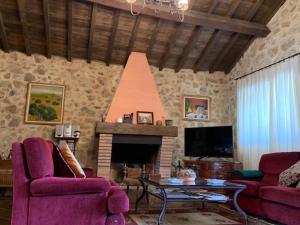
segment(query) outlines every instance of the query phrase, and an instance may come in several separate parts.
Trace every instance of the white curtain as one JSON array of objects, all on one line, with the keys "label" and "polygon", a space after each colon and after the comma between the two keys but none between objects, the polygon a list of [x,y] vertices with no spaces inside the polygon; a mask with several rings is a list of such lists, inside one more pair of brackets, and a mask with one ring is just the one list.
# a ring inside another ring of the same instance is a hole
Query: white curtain
[{"label": "white curtain", "polygon": [[242,161],[245,169],[257,169],[261,155],[267,153],[283,151],[300,151],[300,57],[297,56],[241,79],[237,83],[237,141],[238,147],[237,151],[238,159]]}]

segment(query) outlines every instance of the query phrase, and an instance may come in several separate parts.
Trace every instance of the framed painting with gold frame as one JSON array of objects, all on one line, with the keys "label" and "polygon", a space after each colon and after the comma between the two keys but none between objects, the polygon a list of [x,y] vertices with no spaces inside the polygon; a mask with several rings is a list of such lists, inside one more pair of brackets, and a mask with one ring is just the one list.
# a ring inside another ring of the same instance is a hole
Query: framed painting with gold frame
[{"label": "framed painting with gold frame", "polygon": [[183,119],[188,120],[206,121],[210,121],[211,113],[211,98],[209,97],[194,96],[188,95],[190,96],[183,96]]},{"label": "framed painting with gold frame", "polygon": [[29,83],[28,88],[26,108],[25,115],[25,123],[44,124],[61,124],[63,121],[64,102],[65,90],[65,86],[61,85],[44,84],[36,83]]}]

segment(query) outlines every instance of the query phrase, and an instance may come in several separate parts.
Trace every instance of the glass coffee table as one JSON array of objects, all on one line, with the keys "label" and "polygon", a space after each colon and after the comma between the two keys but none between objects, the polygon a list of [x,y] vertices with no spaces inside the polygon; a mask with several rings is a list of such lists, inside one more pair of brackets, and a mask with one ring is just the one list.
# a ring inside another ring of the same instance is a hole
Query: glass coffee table
[{"label": "glass coffee table", "polygon": [[212,202],[225,203],[230,199],[222,199],[220,195],[212,193],[209,198],[210,192],[205,191],[219,190],[223,190],[224,191],[229,190],[233,191],[233,204],[236,210],[242,215],[245,220],[246,225],[247,223],[247,215],[239,206],[237,200],[239,193],[246,189],[246,185],[239,184],[235,183],[225,182],[222,184],[210,184],[205,180],[196,180],[195,182],[191,182],[179,184],[174,184],[169,182],[167,178],[155,179],[139,178],[143,188],[143,192],[136,202],[135,209],[137,212],[139,202],[146,196],[146,192],[162,200],[163,204],[160,214],[158,218],[158,225],[162,224],[167,208],[168,201],[169,202],[198,201],[205,202]]}]

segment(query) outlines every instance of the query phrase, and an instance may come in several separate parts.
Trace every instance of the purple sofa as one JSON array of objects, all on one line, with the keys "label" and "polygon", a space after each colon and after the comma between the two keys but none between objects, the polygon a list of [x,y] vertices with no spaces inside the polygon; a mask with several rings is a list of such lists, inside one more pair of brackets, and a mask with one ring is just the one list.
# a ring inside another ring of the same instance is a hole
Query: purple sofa
[{"label": "purple sofa", "polygon": [[108,180],[101,178],[80,178],[58,177],[54,177],[54,164],[52,156],[53,150],[47,142],[39,138],[30,138],[21,143],[14,143],[12,147],[13,173],[13,196],[12,217],[11,224],[14,225],[109,225],[124,225],[125,221],[123,215],[129,208],[128,198],[125,192]]}]

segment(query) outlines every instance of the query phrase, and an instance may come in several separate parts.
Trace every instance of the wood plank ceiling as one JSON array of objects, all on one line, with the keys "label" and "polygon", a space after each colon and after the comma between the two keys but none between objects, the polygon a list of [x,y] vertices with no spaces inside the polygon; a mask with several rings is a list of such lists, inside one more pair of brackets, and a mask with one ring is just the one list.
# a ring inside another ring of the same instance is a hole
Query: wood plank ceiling
[{"label": "wood plank ceiling", "polygon": [[[115,64],[125,65],[130,53],[134,51],[146,53],[150,64],[156,66],[161,70],[165,68],[172,68],[177,72],[184,68],[189,68],[195,71],[223,71],[227,73],[231,70],[255,38],[263,38],[270,32],[266,25],[285,1],[281,0],[190,0],[190,8],[187,12],[183,24],[174,16],[170,15],[168,9],[164,8],[157,13],[149,6],[139,16],[132,16],[129,11],[130,7],[125,0],[0,0],[0,47],[6,52],[14,50],[23,52],[29,55],[36,53],[43,54],[49,58],[53,55],[66,57],[70,61],[74,58],[85,58],[89,63],[94,60],[103,61],[106,65]],[[139,1],[135,6],[136,11],[141,8]]]}]

